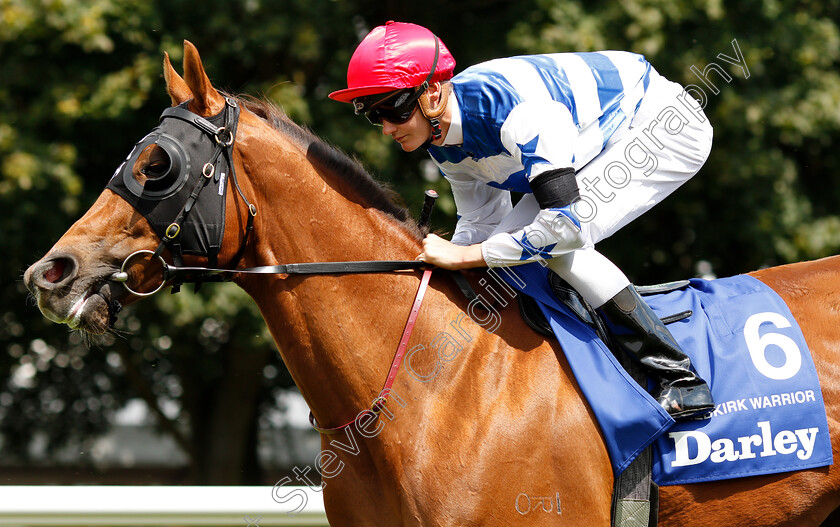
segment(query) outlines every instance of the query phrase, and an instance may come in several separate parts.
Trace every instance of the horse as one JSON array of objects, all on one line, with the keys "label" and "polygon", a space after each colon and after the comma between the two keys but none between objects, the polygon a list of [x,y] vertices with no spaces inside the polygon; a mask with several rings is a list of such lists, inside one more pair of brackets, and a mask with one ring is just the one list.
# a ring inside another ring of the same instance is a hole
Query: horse
[{"label": "horse", "polygon": [[[603,437],[558,344],[527,328],[511,302],[499,307],[494,325],[466,316],[468,302],[446,274],[433,272],[408,345],[417,350],[395,378],[387,404],[380,404],[378,421],[356,419],[380,399],[381,384],[424,274],[422,268],[381,274],[309,275],[233,274],[233,281],[257,303],[290,373],[320,427],[331,427],[357,420],[338,435],[322,434],[322,453],[315,464],[322,477],[324,504],[331,525],[439,525],[443,526],[542,525],[604,526],[610,523],[613,474]],[[405,209],[395,204],[392,194],[367,174],[359,164],[293,122],[273,105],[257,99],[227,96],[214,89],[195,46],[185,40],[182,78],[164,53],[164,78],[171,101],[206,119],[222,113],[233,98],[241,110],[231,158],[239,183],[227,186],[223,243],[216,258],[219,267],[273,266],[281,263],[358,260],[413,260],[421,251],[422,233]],[[44,317],[90,333],[105,332],[114,319],[114,302],[126,304],[139,300],[112,278],[135,251],[151,251],[162,241],[147,219],[115,192],[106,188],[89,209],[23,277]],[[739,525],[744,526],[819,525],[840,503],[840,469],[835,465],[802,471],[661,488],[659,518],[661,526]],[[751,273],[782,296],[800,324],[812,353],[821,383],[835,459],[840,445],[840,331],[834,318],[840,307],[840,259],[831,257]],[[159,279],[146,258],[135,272],[137,282],[151,289]],[[138,156],[134,176],[155,172],[155,152]],[[185,265],[206,264],[204,256],[183,254]],[[443,346],[434,340],[444,333],[458,340]],[[160,257],[173,258],[170,245]]]}]

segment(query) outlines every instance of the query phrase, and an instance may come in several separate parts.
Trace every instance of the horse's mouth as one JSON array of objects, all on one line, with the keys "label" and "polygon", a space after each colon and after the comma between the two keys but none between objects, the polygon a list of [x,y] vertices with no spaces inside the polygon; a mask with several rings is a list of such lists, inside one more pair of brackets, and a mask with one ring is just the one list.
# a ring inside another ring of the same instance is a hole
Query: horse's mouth
[{"label": "horse's mouth", "polygon": [[104,280],[100,280],[91,285],[71,306],[65,319],[56,322],[65,323],[72,329],[92,334],[103,334],[113,327],[116,320],[116,316],[122,307],[118,299],[119,294],[115,294],[115,290],[121,290],[122,287]]}]

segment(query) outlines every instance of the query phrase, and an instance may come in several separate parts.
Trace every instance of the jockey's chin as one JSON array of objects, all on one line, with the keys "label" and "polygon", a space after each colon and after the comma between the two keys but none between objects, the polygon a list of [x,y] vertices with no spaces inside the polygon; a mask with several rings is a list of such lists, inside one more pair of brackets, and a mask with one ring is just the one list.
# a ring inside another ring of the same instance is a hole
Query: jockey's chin
[{"label": "jockey's chin", "polygon": [[425,139],[419,139],[419,140],[415,137],[409,137],[397,138],[393,138],[399,143],[404,152],[411,152],[416,150],[423,146],[426,141]]},{"label": "jockey's chin", "polygon": [[404,123],[396,124],[390,122],[386,120],[382,120],[383,134],[391,136],[401,147],[405,152],[411,152],[416,150],[424,145],[432,135],[431,124],[424,118],[421,111],[415,111],[411,118]]}]

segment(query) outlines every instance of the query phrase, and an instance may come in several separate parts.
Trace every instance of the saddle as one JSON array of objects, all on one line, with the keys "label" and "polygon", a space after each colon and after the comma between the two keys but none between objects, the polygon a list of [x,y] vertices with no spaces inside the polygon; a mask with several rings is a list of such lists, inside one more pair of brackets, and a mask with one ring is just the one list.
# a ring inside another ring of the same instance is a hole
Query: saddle
[{"label": "saddle", "polygon": [[[613,491],[611,522],[612,527],[655,527],[658,523],[658,486],[652,479],[651,472],[652,454],[649,446],[616,479]],[[581,320],[592,328],[632,378],[643,387],[647,382],[645,373],[627,354],[622,352],[610,336],[603,321],[597,311],[569,284],[553,272],[548,274],[552,293]],[[520,313],[527,324],[538,333],[549,338],[555,338],[554,333],[536,300],[524,294],[517,294]],[[634,286],[640,295],[644,296],[669,292],[686,288],[690,285],[688,279],[649,286]],[[670,324],[691,316],[693,312],[689,310],[661,318],[664,324]]]},{"label": "saddle", "polygon": [[[621,353],[611,340],[604,323],[599,314],[595,310],[570,284],[554,273],[549,273],[549,280],[552,291],[559,301],[573,312],[578,318],[591,327],[624,366],[627,367],[626,360],[626,354]],[[526,295],[517,294],[520,313],[526,323],[536,332],[546,337],[553,338],[554,334],[545,316],[534,299]],[[684,289],[691,284],[687,279],[659,284],[646,286],[633,286],[643,296],[667,293],[672,291]],[[663,323],[670,324],[692,316],[691,310],[666,316],[662,318]]]}]

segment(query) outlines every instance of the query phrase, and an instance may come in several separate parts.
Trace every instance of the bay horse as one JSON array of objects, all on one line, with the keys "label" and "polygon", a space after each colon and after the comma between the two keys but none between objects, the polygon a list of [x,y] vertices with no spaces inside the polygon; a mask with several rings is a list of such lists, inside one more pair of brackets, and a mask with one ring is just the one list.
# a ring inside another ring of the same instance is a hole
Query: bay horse
[{"label": "bay horse", "polygon": [[[428,344],[446,329],[460,339],[460,348],[453,343],[445,361],[431,352],[413,354],[411,370],[436,374],[422,379],[401,369],[392,388],[395,394],[379,422],[378,434],[322,435],[322,449],[337,455],[319,458],[325,506],[331,525],[446,525],[451,526],[532,525],[609,526],[613,475],[603,439],[559,346],[530,330],[509,303],[492,330],[464,315],[468,302],[443,272],[433,275],[409,345]],[[238,99],[241,112],[232,157],[242,192],[258,210],[250,238],[245,237],[249,208],[228,184],[224,237],[217,265],[263,266],[289,262],[364,260],[412,260],[420,253],[422,235],[410,217],[359,165],[295,124],[267,102]],[[378,274],[290,276],[238,274],[234,279],[256,302],[296,383],[320,426],[331,427],[352,420],[377,397],[422,276],[420,270]],[[146,219],[121,197],[106,188],[91,207],[23,277],[45,317],[94,334],[108,330],[114,301],[129,303],[138,299],[109,279],[133,251],[154,249],[161,241]],[[805,471],[661,488],[659,521],[661,526],[746,526],[819,525],[840,503],[840,470],[837,465]],[[821,380],[835,459],[840,448],[840,292],[840,259],[830,258],[752,272],[782,296],[801,325]],[[223,112],[227,99],[212,86],[195,47],[186,41],[182,79],[164,55],[164,75],[173,106],[188,102],[188,110],[206,118]],[[524,497],[555,497],[560,510],[524,510]],[[202,265],[204,258],[185,255],[185,264]],[[153,281],[152,272],[140,270],[140,281]],[[336,451],[336,440],[347,448]]]}]

